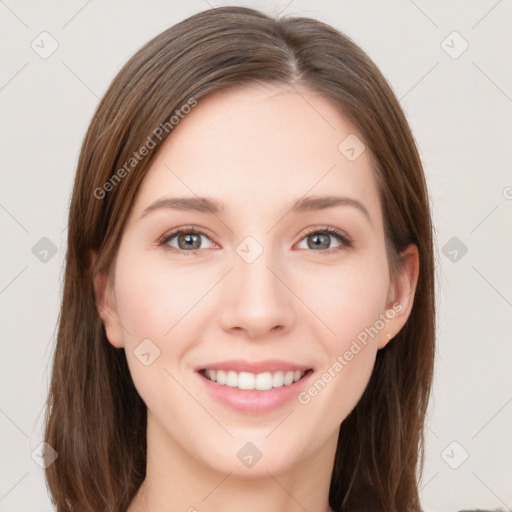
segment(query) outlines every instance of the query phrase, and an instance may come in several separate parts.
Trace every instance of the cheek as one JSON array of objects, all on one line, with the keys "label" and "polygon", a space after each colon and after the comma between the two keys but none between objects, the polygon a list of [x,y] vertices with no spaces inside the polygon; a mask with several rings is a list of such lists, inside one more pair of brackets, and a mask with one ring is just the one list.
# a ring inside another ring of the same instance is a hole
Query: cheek
[{"label": "cheek", "polygon": [[354,338],[366,329],[374,325],[384,311],[386,304],[389,285],[389,278],[386,263],[379,259],[372,259],[368,261],[363,260],[337,267],[323,267],[319,266],[308,274],[302,279],[298,288],[301,298],[319,318],[328,326],[331,336],[321,336],[332,348],[343,349],[345,343]]},{"label": "cheek", "polygon": [[169,367],[169,360],[178,360],[184,349],[180,344],[180,338],[176,334],[180,328],[179,321],[186,312],[183,297],[185,283],[181,282],[178,271],[173,274],[174,279],[162,272],[159,268],[136,256],[129,258],[125,255],[130,252],[126,249],[120,256],[116,264],[115,286],[116,308],[123,331],[124,348],[134,383],[142,396],[155,396],[154,393],[162,383],[158,381],[166,378],[162,374],[164,369]]},{"label": "cheek", "polygon": [[138,264],[119,261],[116,271],[116,300],[117,310],[125,328],[124,339],[131,345],[139,343],[145,338],[153,339],[157,344],[168,344],[171,339],[175,345],[174,335],[181,327],[180,322],[193,314],[194,305],[198,303],[210,285],[204,282],[197,273],[184,272],[177,268],[171,268],[141,257]]},{"label": "cheek", "polygon": [[[182,380],[178,367],[189,346],[183,327],[186,323],[187,313],[200,296],[200,290],[193,287],[183,274],[178,271],[171,272],[140,258],[140,264],[132,264],[136,257],[129,260],[118,259],[116,270],[116,301],[117,311],[122,323],[125,353],[132,380],[137,391],[150,411],[157,411],[159,417],[165,418],[169,411],[186,410],[190,405],[190,400],[179,384]],[[174,434],[179,436],[179,427],[175,426]]]},{"label": "cheek", "polygon": [[337,268],[324,268],[302,280],[301,287],[303,299],[329,329],[321,328],[323,334],[318,336],[317,352],[321,355],[322,363],[315,380],[298,401],[305,405],[312,404],[322,410],[322,415],[328,424],[335,425],[341,423],[355,406],[366,388],[374,366],[379,336],[385,336],[386,332],[381,319],[385,311],[389,282],[387,266],[377,257],[366,262],[361,260],[355,264]]}]

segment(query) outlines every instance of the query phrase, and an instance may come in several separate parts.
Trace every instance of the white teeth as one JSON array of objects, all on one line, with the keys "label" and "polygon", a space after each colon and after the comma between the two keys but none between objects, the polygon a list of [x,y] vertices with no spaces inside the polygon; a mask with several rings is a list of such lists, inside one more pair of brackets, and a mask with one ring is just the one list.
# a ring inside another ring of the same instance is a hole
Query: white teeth
[{"label": "white teeth", "polygon": [[230,387],[237,387],[238,383],[238,375],[236,372],[232,371],[228,371],[226,375],[226,380],[225,385],[229,386]]},{"label": "white teeth", "polygon": [[286,372],[284,376],[284,385],[289,385],[293,383],[294,373],[293,371],[288,371],[290,372]]},{"label": "white teeth", "polygon": [[277,388],[278,387],[282,387],[284,383],[284,372],[280,371],[273,373],[272,380],[272,386]]},{"label": "white teeth", "polygon": [[[217,383],[222,385],[226,384],[226,372],[222,371],[223,370],[218,370],[217,372],[216,381]],[[213,378],[212,379],[213,381]]]},{"label": "white teeth", "polygon": [[257,374],[254,389],[261,390],[268,390],[272,388],[272,375],[269,371],[265,373]]},{"label": "white teeth", "polygon": [[205,370],[205,375],[208,379],[221,385],[225,385],[229,387],[237,387],[242,390],[258,390],[263,391],[289,385],[299,380],[304,376],[305,372],[299,371],[287,371],[289,372],[278,371],[273,373],[267,372],[256,374],[248,372],[242,372],[238,373],[234,371],[212,370]]},{"label": "white teeth", "polygon": [[[239,389],[247,390],[251,390],[255,388],[255,386],[256,378],[254,374],[245,372],[241,372],[238,376],[238,385]],[[235,386],[231,386],[233,387],[237,387],[235,382]]]}]

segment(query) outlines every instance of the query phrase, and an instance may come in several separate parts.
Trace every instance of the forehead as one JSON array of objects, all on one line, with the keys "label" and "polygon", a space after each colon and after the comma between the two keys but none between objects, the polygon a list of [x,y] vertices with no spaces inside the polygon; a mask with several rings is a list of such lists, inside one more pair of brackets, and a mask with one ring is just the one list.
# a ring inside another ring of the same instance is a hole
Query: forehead
[{"label": "forehead", "polygon": [[363,151],[355,160],[347,158],[345,141],[363,145],[363,137],[329,100],[307,89],[284,86],[263,85],[220,90],[198,100],[198,104],[174,128],[162,147],[142,183],[134,208],[140,211],[151,201],[167,195],[176,196],[193,195],[214,197],[231,209],[279,208],[304,195],[341,194],[366,202],[368,210],[379,209],[378,189],[373,175],[371,156],[368,150]]}]

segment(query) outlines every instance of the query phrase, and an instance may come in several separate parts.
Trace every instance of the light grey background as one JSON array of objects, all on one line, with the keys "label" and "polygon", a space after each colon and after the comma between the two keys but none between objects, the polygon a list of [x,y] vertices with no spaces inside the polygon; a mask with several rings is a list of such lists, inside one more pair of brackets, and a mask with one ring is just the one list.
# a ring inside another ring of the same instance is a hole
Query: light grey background
[{"label": "light grey background", "polygon": [[[432,200],[438,249],[439,321],[437,366],[427,434],[426,463],[422,485],[423,505],[428,512],[480,508],[512,508],[512,388],[511,384],[512,276],[511,256],[512,162],[512,6],[510,0],[452,1],[401,0],[391,1],[274,1],[228,2],[196,0],[187,3],[174,1],[28,1],[0,0],[0,156],[0,222],[1,230],[0,305],[2,343],[0,411],[0,511],[51,511],[42,471],[30,455],[42,441],[42,424],[59,303],[65,246],[68,201],[81,142],[98,101],[123,63],[145,42],[169,26],[202,9],[233,3],[259,8],[271,14],[279,12],[314,17],[330,23],[354,39],[370,55],[390,81],[408,116],[424,162]],[[59,46],[46,60],[39,55],[50,50],[53,38]],[[55,245],[56,254],[49,253],[45,236]]]}]

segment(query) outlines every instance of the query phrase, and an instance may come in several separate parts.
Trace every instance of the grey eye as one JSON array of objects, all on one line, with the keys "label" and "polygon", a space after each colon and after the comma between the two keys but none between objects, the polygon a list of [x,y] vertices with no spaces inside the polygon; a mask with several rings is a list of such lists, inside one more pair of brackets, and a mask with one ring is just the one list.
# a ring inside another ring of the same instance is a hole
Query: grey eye
[{"label": "grey eye", "polygon": [[188,232],[181,232],[170,235],[166,243],[172,247],[179,250],[187,251],[191,251],[198,250],[205,247],[201,247],[201,238],[209,240],[207,236],[200,233],[190,231]]},{"label": "grey eye", "polygon": [[[315,250],[322,249],[331,249],[342,245],[340,241],[335,239],[337,237],[333,234],[318,232],[310,233],[302,239],[307,241],[307,247],[298,247],[300,248],[311,249]],[[332,246],[331,244],[331,240],[336,240],[337,242],[338,245]]]}]

